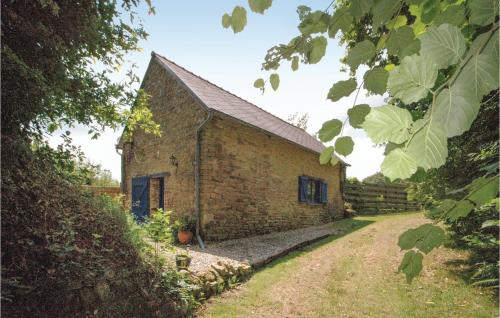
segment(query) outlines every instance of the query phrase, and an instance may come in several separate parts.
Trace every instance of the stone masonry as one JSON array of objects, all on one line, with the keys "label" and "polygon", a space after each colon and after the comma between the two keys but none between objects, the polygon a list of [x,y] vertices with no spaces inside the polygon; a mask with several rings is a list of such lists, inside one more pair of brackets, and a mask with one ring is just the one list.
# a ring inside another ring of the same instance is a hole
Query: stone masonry
[{"label": "stone masonry", "polygon": [[[131,183],[132,177],[166,173],[170,175],[164,179],[164,203],[165,209],[174,211],[173,217],[186,214],[190,215],[194,214],[194,168],[195,136],[196,128],[205,118],[206,114],[195,101],[160,65],[152,61],[145,77],[143,88],[150,96],[150,104],[154,119],[161,127],[161,137],[156,137],[139,130],[134,133],[132,143],[125,144],[123,149],[124,165],[125,194],[130,200],[131,192]],[[173,154],[179,163],[177,167],[171,164],[170,158]]]},{"label": "stone masonry", "polygon": [[[334,218],[341,217],[343,209],[343,201],[340,189],[340,177],[341,165],[319,165],[318,154],[304,149],[294,144],[223,116],[215,116],[204,131],[202,147],[201,186],[201,196],[202,226],[205,238],[209,240],[222,240],[293,229],[329,222]],[[302,175],[324,179],[328,184],[328,204],[310,204],[298,202],[298,178]]]},{"label": "stone masonry", "polygon": [[[218,112],[214,110],[214,115],[202,131],[201,142],[200,204],[201,218],[201,234],[206,241],[218,241],[298,228],[325,223],[342,216],[343,200],[341,185],[343,166],[319,165],[318,153]],[[155,121],[161,125],[161,138],[146,134],[139,130],[135,131],[132,142],[122,144],[123,190],[127,199],[131,199],[131,177],[151,176],[150,183],[151,187],[150,196],[151,201],[158,200],[155,175],[161,174],[164,179],[164,209],[174,211],[171,218],[175,219],[181,215],[194,215],[195,167],[195,151],[196,129],[208,116],[199,101],[170,73],[153,57],[143,82],[143,87],[150,96],[150,104]],[[321,179],[328,183],[328,204],[308,204],[298,202],[298,178],[302,175]],[[178,166],[172,165],[170,156],[177,158]],[[158,207],[158,202],[152,202],[150,208]]]}]

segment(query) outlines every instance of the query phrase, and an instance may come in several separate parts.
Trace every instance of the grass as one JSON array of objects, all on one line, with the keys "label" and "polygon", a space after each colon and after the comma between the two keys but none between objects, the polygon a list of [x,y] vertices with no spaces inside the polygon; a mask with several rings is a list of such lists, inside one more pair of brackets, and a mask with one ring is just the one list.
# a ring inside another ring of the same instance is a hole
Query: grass
[{"label": "grass", "polygon": [[402,253],[396,245],[398,236],[406,229],[417,226],[427,221],[418,213],[406,214],[362,217],[338,222],[338,226],[345,231],[344,235],[330,237],[315,244],[273,262],[258,272],[244,285],[235,291],[227,293],[210,301],[199,313],[202,317],[274,317],[278,316],[297,317],[494,317],[498,307],[487,291],[466,285],[454,272],[458,272],[459,268],[446,264],[461,264],[450,261],[466,258],[464,253],[442,248],[431,253],[424,259],[424,272],[411,285],[407,284],[402,274],[396,273]]}]

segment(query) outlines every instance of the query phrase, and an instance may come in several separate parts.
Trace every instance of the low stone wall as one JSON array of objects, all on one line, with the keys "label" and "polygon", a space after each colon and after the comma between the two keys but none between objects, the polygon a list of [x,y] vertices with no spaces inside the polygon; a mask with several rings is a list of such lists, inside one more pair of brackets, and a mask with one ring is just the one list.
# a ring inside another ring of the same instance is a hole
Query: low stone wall
[{"label": "low stone wall", "polygon": [[226,290],[233,288],[239,283],[246,281],[251,275],[253,270],[251,266],[247,264],[232,264],[221,261],[211,265],[211,269],[203,273],[193,273],[184,270],[180,272],[189,273],[194,284],[200,287],[199,292],[194,295],[199,299],[197,300],[205,300]]}]

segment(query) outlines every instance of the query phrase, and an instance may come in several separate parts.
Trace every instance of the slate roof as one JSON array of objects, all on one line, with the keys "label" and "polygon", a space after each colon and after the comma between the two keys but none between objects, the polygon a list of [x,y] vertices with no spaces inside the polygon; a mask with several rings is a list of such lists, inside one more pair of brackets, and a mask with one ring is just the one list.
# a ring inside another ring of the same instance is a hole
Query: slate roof
[{"label": "slate roof", "polygon": [[299,145],[314,152],[321,153],[325,146],[319,141],[305,131],[279,118],[251,103],[194,74],[157,53],[153,52],[152,55],[172,74],[176,77],[207,107],[261,129]]}]

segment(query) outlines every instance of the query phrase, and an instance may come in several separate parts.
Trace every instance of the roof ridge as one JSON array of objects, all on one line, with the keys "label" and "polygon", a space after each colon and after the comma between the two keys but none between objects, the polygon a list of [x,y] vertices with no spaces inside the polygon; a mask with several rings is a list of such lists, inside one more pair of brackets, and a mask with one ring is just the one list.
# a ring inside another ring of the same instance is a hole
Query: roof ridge
[{"label": "roof ridge", "polygon": [[315,140],[319,142],[321,141],[317,140],[315,136],[310,134],[305,130],[292,124],[262,108],[247,100],[229,91],[214,83],[213,83],[206,79],[200,76],[185,68],[171,60],[162,55],[152,51],[152,54],[159,56],[159,57],[164,59],[185,71],[198,78],[208,83],[229,94],[263,111],[285,123],[290,126],[303,132],[304,132],[315,139]]}]

